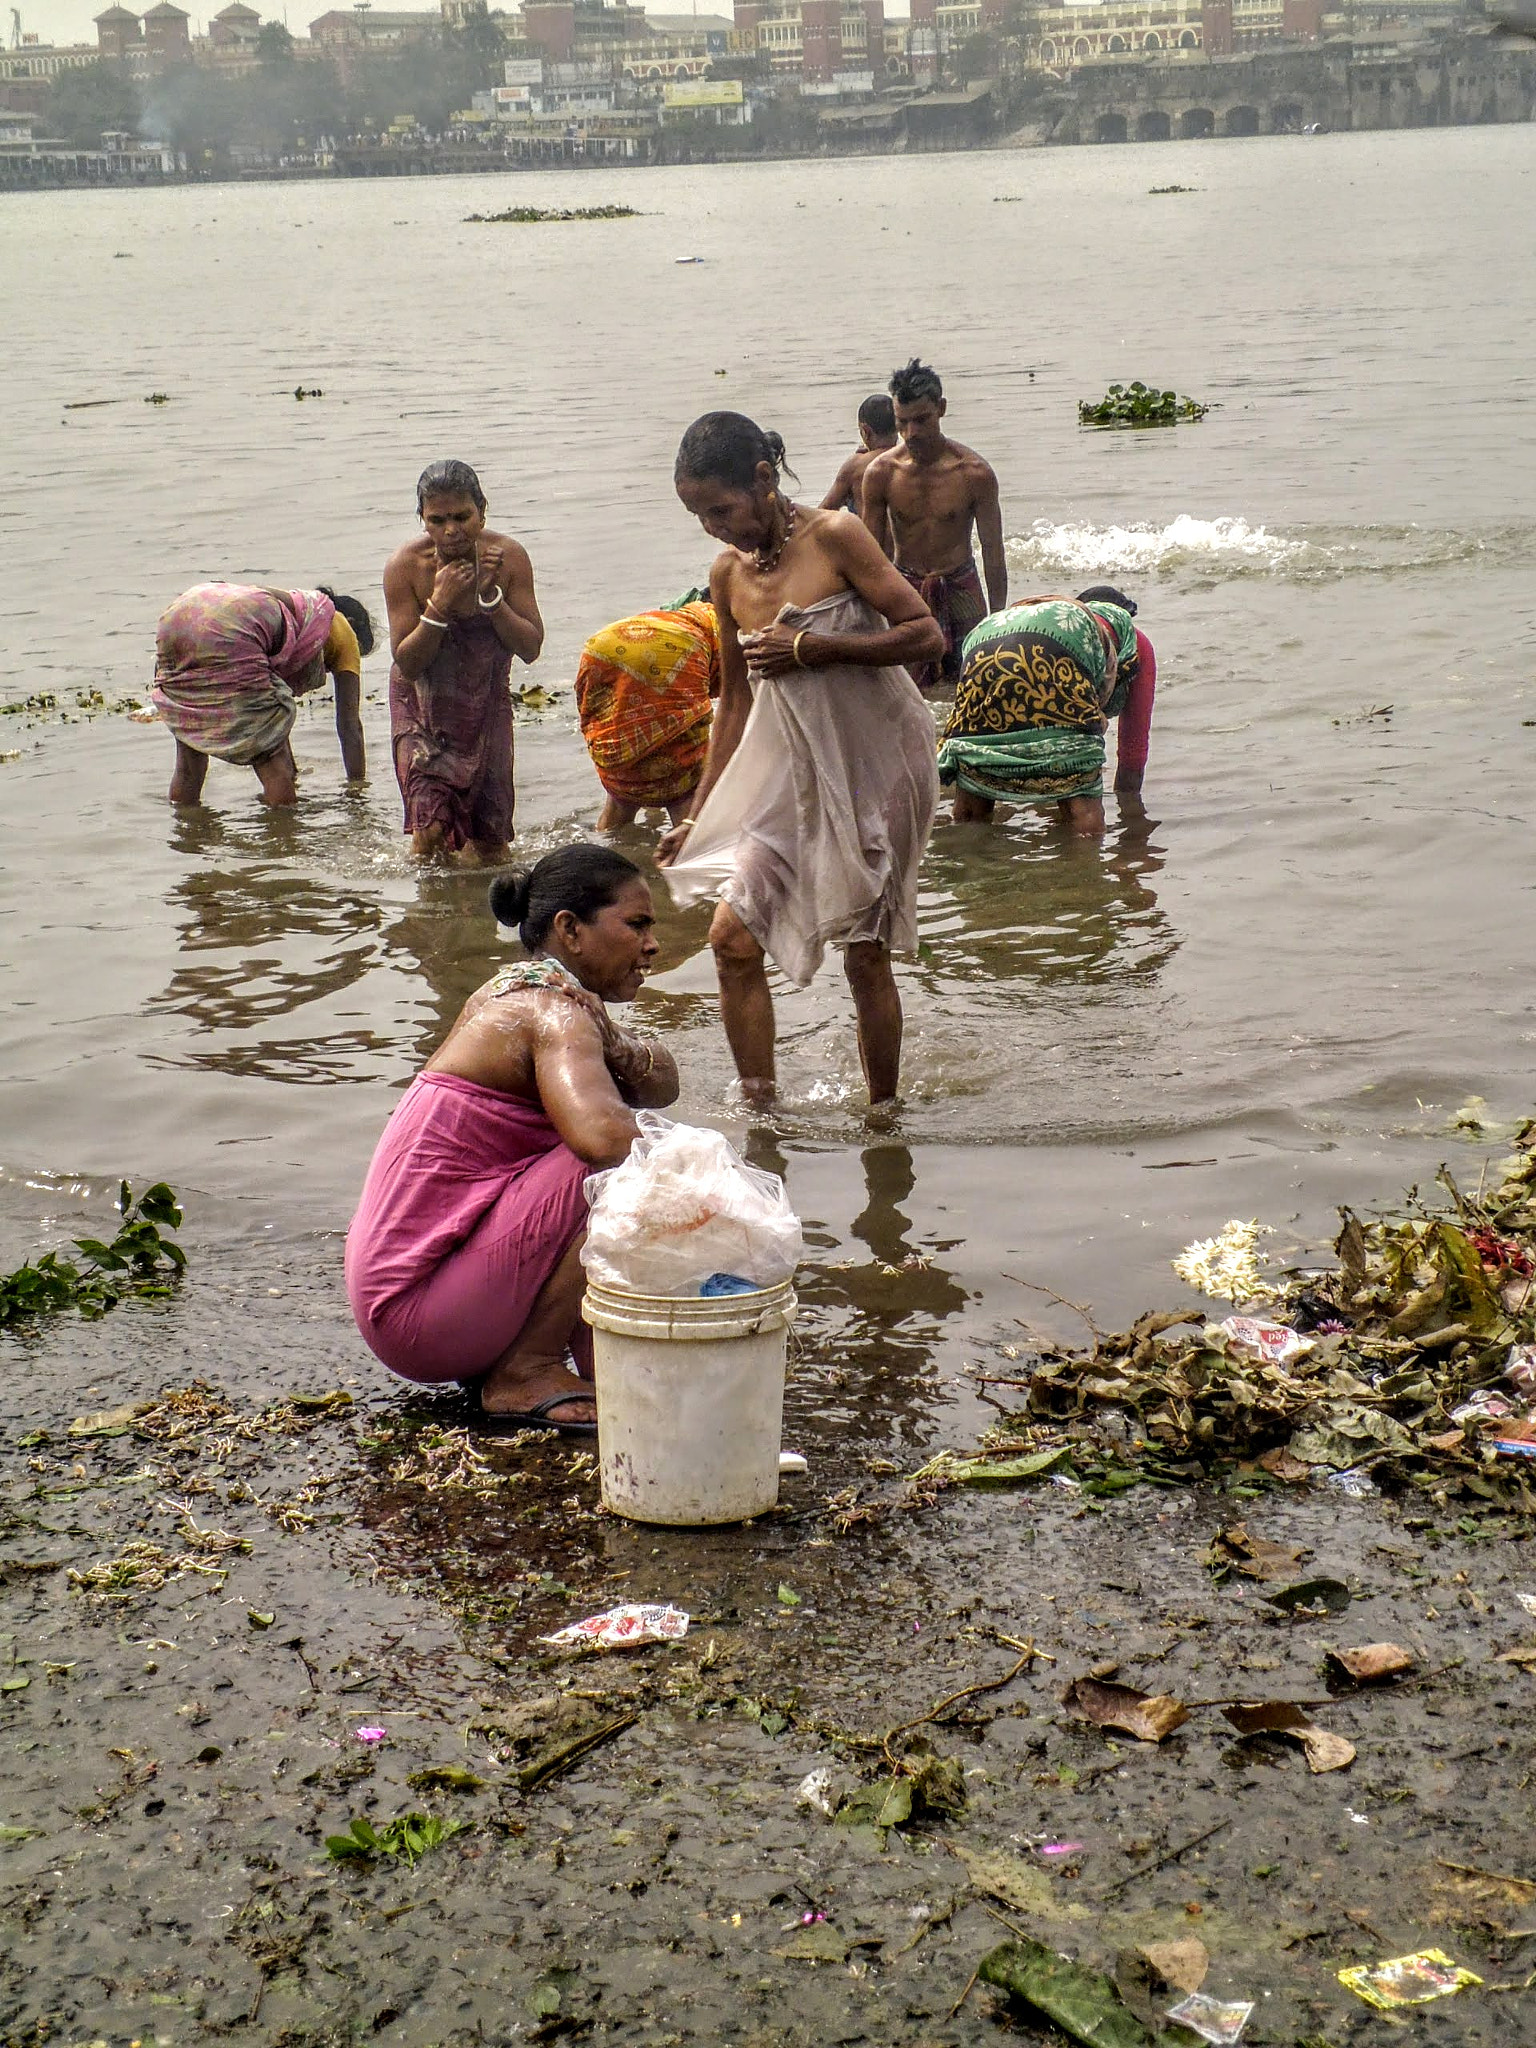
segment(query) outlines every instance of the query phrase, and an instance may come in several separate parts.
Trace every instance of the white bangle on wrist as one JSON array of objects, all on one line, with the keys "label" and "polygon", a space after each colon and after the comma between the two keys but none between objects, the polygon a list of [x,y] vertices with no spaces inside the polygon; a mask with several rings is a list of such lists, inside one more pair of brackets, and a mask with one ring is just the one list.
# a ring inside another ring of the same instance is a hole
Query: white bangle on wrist
[{"label": "white bangle on wrist", "polygon": [[500,607],[504,600],[504,593],[502,588],[499,584],[495,590],[493,596],[488,599],[482,596],[477,596],[477,604],[482,611],[491,611]]}]

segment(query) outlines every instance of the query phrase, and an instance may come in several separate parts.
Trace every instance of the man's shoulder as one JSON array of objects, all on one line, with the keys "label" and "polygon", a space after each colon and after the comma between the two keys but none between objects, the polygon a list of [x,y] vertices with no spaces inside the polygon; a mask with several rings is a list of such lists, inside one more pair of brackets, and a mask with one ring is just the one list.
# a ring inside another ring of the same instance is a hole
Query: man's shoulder
[{"label": "man's shoulder", "polygon": [[996,476],[989,462],[975,450],[957,441],[949,440],[948,445],[949,451],[959,467],[980,480],[992,479]]}]

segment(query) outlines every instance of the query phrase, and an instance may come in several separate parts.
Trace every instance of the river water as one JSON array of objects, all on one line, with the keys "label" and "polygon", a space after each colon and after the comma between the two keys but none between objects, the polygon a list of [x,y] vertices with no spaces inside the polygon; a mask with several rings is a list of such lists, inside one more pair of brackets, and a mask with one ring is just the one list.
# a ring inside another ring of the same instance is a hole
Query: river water
[{"label": "river water", "polygon": [[[191,581],[222,576],[376,592],[385,555],[412,530],[415,473],[443,453],[475,462],[500,522],[530,546],[549,634],[536,679],[556,701],[518,718],[519,830],[528,855],[570,839],[596,814],[597,787],[575,729],[569,679],[586,633],[704,576],[711,550],[670,489],[676,438],[696,412],[729,403],[780,429],[813,499],[851,442],[855,405],[913,352],[946,375],[952,430],[999,470],[1016,592],[1114,580],[1139,598],[1161,671],[1144,821],[1117,821],[1099,851],[1018,814],[989,836],[941,824],[924,865],[921,956],[904,964],[907,1108],[892,1133],[864,1128],[847,997],[834,962],[809,992],[780,991],[784,1109],[750,1137],[755,1157],[784,1169],[816,1250],[809,1284],[831,1354],[910,1366],[933,1399],[977,1336],[1064,1317],[1027,1279],[1116,1316],[1176,1295],[1168,1258],[1236,1214],[1274,1223],[1281,1253],[1325,1239],[1335,1203],[1389,1196],[1458,1147],[1447,1122],[1471,1094],[1506,1122],[1530,1107],[1536,975],[1529,935],[1536,706],[1536,127],[508,178],[18,195],[0,201],[10,487],[0,513],[5,702],[51,692],[58,710],[0,717],[0,1247],[19,1254],[91,1214],[120,1173],[175,1182],[199,1227],[276,1244],[330,1272],[373,1143],[398,1090],[499,955],[479,876],[417,870],[405,856],[388,753],[385,655],[366,665],[370,786],[344,791],[326,702],[305,708],[294,738],[306,780],[296,816],[265,814],[249,772],[214,765],[204,811],[170,812],[165,731],[76,700],[147,693],[157,612]],[[664,965],[640,1018],[676,1037],[688,1115],[744,1136],[703,945],[707,914],[663,912]],[[1075,401],[1140,375],[1213,403],[1203,423],[1136,435],[1081,432]],[[527,227],[466,224],[474,210],[612,202],[643,208],[633,221]]]}]

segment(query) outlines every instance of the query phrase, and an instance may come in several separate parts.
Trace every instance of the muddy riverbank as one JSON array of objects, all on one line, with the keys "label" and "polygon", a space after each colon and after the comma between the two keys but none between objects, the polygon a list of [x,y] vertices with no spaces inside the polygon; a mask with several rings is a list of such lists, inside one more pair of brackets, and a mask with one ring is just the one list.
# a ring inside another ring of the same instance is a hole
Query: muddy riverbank
[{"label": "muddy riverbank", "polygon": [[[1335,1980],[1341,1966],[1440,1946],[1494,1986],[1522,1983],[1535,1966],[1536,1864],[1528,1848],[1532,1672],[1500,1655],[1530,1640],[1536,1571],[1509,1518],[1477,1519],[1452,1495],[1359,1498],[1237,1466],[1216,1483],[1090,1495],[1069,1486],[962,1490],[849,1526],[848,1500],[914,1468],[875,1403],[826,1423],[831,1373],[813,1314],[795,1376],[789,1433],[811,1462],[774,1517],[726,1532],[641,1531],[600,1515],[590,1452],[549,1439],[483,1436],[455,1403],[407,1399],[361,1365],[331,1257],[266,1257],[190,1230],[191,1274],[179,1299],[2,1339],[10,1413],[3,1467],[0,1911],[4,2040],[418,2044],[568,2038],[653,2043],[982,2043],[1025,2025],[967,1980],[1007,1920],[1101,1968],[1138,1943],[1197,1935],[1211,1953],[1208,1993],[1256,2002],[1246,2041],[1343,2044],[1382,2024]],[[1007,1675],[1032,1643],[1040,1657],[903,1736],[958,1762],[938,1812],[886,1828],[833,1821],[796,1799],[806,1774],[827,1765],[849,1790],[891,1779],[880,1739],[963,1688]],[[1216,1531],[1236,1520],[1350,1590],[1343,1612],[1292,1618],[1237,1572],[1219,1584],[1206,1558]],[[592,1659],[542,1647],[540,1635],[627,1599],[675,1600],[695,1617],[684,1644]],[[1107,1672],[1196,1708],[1159,1746],[1087,1725],[1061,1706],[1069,1681]],[[1357,1747],[1353,1764],[1321,1776],[1276,1736],[1239,1737],[1209,1700],[1307,1699],[1314,1721]],[[1445,2043],[1528,2040],[1532,1994],[1483,1988],[1423,2009],[1414,2021]],[[463,1825],[418,1862],[328,1860],[327,1837],[417,1811]],[[1387,1688],[1329,1687],[1325,1651],[1385,1639],[1409,1649],[1416,1671]],[[1533,1880],[1519,1885],[1464,1875],[1457,1864]]]}]

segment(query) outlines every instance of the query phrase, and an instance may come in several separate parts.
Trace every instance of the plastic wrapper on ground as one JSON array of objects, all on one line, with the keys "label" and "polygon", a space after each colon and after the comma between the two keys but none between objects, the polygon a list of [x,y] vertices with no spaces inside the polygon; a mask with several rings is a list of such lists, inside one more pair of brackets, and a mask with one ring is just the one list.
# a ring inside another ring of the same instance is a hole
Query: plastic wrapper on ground
[{"label": "plastic wrapper on ground", "polygon": [[639,1646],[648,1643],[680,1641],[686,1636],[690,1620],[687,1612],[671,1605],[628,1604],[619,1606],[571,1625],[539,1640],[550,1645],[604,1649]]}]

